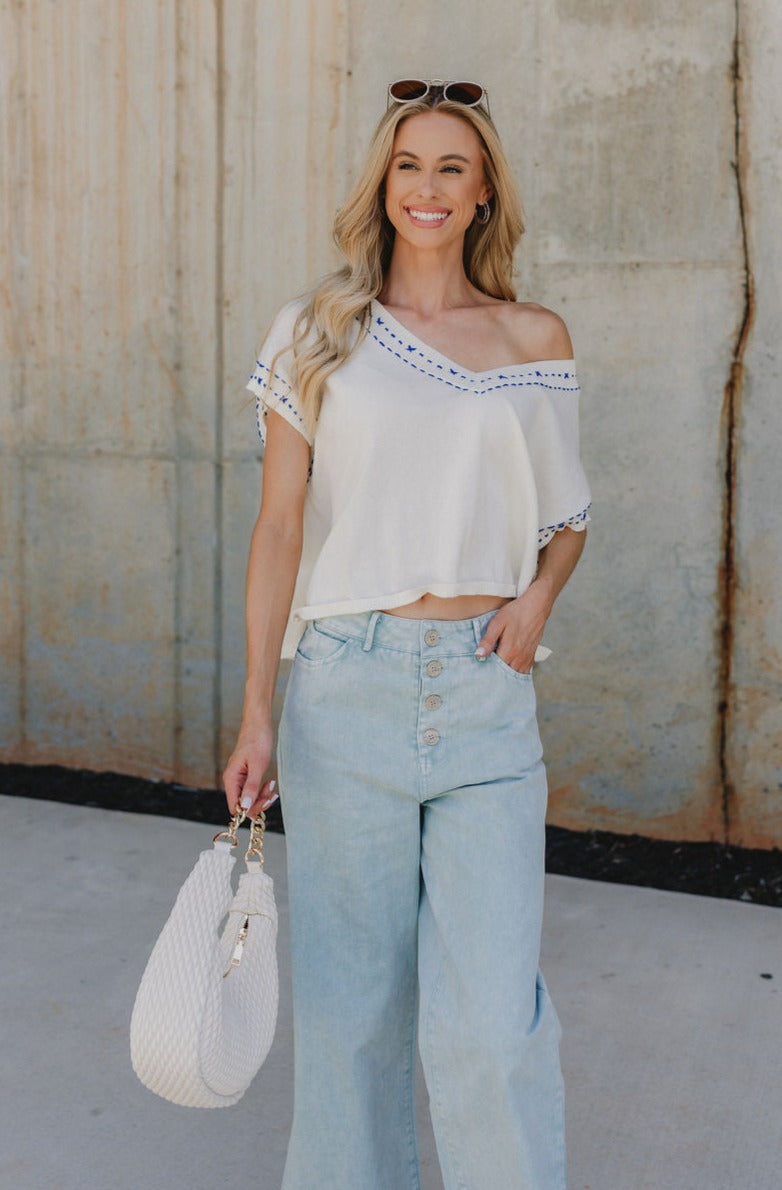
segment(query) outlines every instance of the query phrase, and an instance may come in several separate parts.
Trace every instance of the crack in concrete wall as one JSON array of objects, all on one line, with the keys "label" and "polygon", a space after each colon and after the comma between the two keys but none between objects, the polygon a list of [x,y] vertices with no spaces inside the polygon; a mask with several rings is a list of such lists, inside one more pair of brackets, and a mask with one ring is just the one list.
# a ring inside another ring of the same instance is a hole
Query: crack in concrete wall
[{"label": "crack in concrete wall", "polygon": [[[177,426],[175,524],[176,557],[174,583],[173,701],[173,758],[174,772],[182,772],[184,726],[183,722],[184,614],[183,590],[184,584],[184,561],[182,543],[184,534],[182,500],[182,464],[179,426]],[[181,320],[184,297],[183,271],[184,265],[181,237],[177,234],[183,220],[183,183],[179,160],[183,151],[183,105],[178,101],[175,111],[175,176],[173,196],[173,225],[172,244],[174,279],[174,302],[177,318]],[[182,0],[176,0],[174,11],[175,43],[175,93],[180,96],[184,89],[184,49]],[[181,333],[176,335],[172,350],[171,366],[178,383],[182,373],[184,350],[184,339]],[[177,416],[180,405],[177,401]]]},{"label": "crack in concrete wall", "polygon": [[215,553],[213,571],[214,642],[213,649],[213,761],[216,787],[221,787],[222,763],[222,729],[223,709],[222,686],[223,648],[224,482],[223,462],[224,446],[223,390],[225,369],[225,340],[224,331],[225,299],[224,246],[226,158],[225,131],[226,75],[225,50],[225,19],[223,0],[217,0],[215,7],[216,115],[215,135],[216,173],[215,212],[216,231],[215,250],[215,353],[214,496]]},{"label": "crack in concrete wall", "polygon": [[754,280],[749,246],[747,192],[747,162],[742,125],[743,113],[742,74],[743,70],[741,0],[735,0],[735,16],[732,73],[734,122],[734,161],[743,266],[743,308],[724,392],[722,415],[724,456],[723,532],[719,579],[719,665],[717,721],[718,731],[718,758],[721,787],[721,810],[724,841],[730,841],[735,788],[728,763],[728,746],[731,727],[735,597],[738,584],[735,523],[738,464],[739,429],[744,386],[744,358],[755,315]]}]

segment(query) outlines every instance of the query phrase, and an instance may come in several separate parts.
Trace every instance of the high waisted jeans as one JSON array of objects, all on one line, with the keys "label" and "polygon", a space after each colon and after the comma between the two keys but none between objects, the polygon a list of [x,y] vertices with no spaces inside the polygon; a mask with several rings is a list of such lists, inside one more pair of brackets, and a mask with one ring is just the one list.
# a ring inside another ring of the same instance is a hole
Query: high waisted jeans
[{"label": "high waisted jeans", "polygon": [[279,778],[287,840],[292,950],[295,1069],[294,1117],[283,1190],[414,1190],[420,1185],[414,1107],[415,1043],[418,1036],[445,1190],[565,1190],[563,1093],[559,1059],[559,1023],[538,968],[542,912],[546,792],[532,678],[511,669],[494,653],[481,662],[473,654],[491,614],[467,621],[418,621],[373,612],[322,619],[307,627],[292,669],[279,734]]}]

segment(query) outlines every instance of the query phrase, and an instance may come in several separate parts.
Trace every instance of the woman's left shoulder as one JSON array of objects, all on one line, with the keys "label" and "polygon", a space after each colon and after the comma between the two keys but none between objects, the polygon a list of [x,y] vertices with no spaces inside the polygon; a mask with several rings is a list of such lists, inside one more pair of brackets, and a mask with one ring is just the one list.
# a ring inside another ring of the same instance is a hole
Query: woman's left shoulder
[{"label": "woman's left shoulder", "polygon": [[555,312],[539,304],[530,302],[507,302],[504,315],[509,332],[519,352],[526,358],[533,361],[573,359],[573,347],[567,327],[563,319]]}]

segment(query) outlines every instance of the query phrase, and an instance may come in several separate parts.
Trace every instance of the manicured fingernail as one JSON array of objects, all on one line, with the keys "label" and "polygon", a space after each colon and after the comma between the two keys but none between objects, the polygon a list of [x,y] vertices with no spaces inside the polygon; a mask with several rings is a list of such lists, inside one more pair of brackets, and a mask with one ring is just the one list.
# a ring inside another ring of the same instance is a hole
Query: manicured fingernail
[{"label": "manicured fingernail", "polygon": [[249,795],[245,795],[241,798],[240,805],[243,809],[248,810],[252,806],[253,802],[253,798]]},{"label": "manicured fingernail", "polygon": [[276,789],[276,780],[272,779],[269,783],[269,791],[272,792]]},{"label": "manicured fingernail", "polygon": [[275,792],[275,795],[263,805],[264,812],[270,808],[273,804],[279,800],[279,794]]},{"label": "manicured fingernail", "polygon": [[483,647],[478,647],[475,652],[475,656],[479,659],[484,659],[486,656],[486,649]]}]

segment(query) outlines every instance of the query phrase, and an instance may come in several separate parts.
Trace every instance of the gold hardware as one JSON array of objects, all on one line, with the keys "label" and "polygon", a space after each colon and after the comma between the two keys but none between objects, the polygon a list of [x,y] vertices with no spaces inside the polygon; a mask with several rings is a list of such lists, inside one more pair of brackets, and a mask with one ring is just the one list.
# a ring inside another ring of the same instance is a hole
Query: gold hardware
[{"label": "gold hardware", "polygon": [[249,928],[249,915],[244,920],[243,924],[238,935],[237,940],[229,966],[223,976],[225,979],[239,965],[243,956],[243,951]]},{"label": "gold hardware", "polygon": [[264,838],[266,816],[264,811],[261,811],[257,820],[251,820],[250,827],[250,838],[248,847],[245,856],[245,862],[248,863],[253,860],[257,860],[263,868],[264,864],[264,856],[263,852]]},{"label": "gold hardware", "polygon": [[[257,820],[250,820],[250,836],[245,858],[246,864],[256,859],[263,868],[264,864],[263,846],[266,816],[262,810]],[[227,840],[232,848],[238,844],[238,829],[247,816],[246,811],[240,806],[231,819],[227,829],[219,832],[214,836],[214,842],[223,839]],[[246,915],[239,933],[229,965],[223,976],[224,979],[240,964],[249,929],[250,915]]]},{"label": "gold hardware", "polygon": [[246,817],[246,811],[239,806],[230,820],[228,828],[226,830],[218,832],[214,837],[213,842],[223,839],[227,840],[232,848],[236,846],[238,842],[237,832],[239,827]]},{"label": "gold hardware", "polygon": [[[263,848],[266,817],[265,812],[261,811],[257,820],[250,820],[250,837],[248,846],[245,856],[245,862],[257,861],[264,867],[264,859]],[[232,848],[238,845],[238,829],[247,816],[246,812],[243,808],[239,808],[230,820],[228,828],[217,833],[213,839],[215,843],[219,840],[227,840]]]}]

